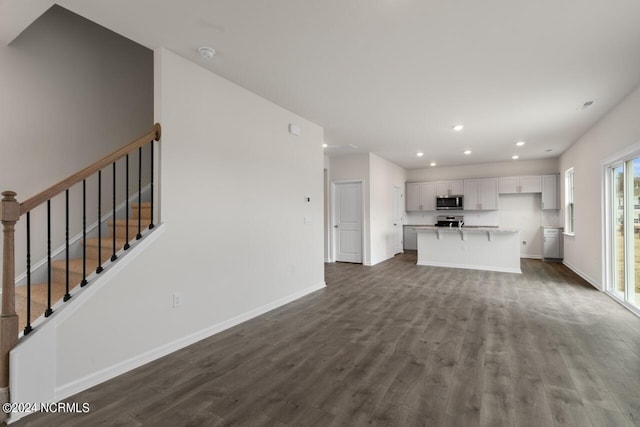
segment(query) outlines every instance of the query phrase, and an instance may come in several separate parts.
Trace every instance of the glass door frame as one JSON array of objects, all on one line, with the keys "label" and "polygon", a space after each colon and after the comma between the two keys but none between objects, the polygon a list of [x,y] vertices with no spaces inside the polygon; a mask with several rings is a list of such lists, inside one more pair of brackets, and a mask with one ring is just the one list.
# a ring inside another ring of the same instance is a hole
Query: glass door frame
[{"label": "glass door frame", "polygon": [[[640,142],[616,156],[611,157],[603,161],[603,185],[602,189],[603,199],[602,209],[603,227],[603,269],[604,291],[615,300],[626,307],[640,317],[640,306],[634,305],[640,303],[640,301],[635,301],[635,259],[633,268],[629,268],[630,256],[634,256],[634,239],[629,237],[628,227],[634,230],[631,236],[635,234],[634,217],[633,173],[629,173],[629,163],[640,156]],[[615,181],[614,170],[621,166],[623,167],[624,203],[624,230],[623,234],[624,262],[624,276],[625,288],[622,293],[616,289],[616,236],[614,230],[614,226],[617,220],[617,216],[614,211]]]}]

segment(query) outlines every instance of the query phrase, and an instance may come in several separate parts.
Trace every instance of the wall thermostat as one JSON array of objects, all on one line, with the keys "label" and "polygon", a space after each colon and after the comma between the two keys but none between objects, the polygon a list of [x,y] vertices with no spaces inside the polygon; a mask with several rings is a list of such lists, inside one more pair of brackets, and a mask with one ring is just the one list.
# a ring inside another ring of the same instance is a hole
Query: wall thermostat
[{"label": "wall thermostat", "polygon": [[289,124],[288,129],[290,134],[297,136],[299,136],[301,131],[299,126],[298,126],[294,124]]}]

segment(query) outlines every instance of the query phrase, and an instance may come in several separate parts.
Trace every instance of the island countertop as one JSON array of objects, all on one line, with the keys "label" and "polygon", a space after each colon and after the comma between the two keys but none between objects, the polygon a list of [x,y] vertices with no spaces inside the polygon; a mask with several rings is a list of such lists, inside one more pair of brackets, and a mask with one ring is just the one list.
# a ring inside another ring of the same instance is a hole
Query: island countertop
[{"label": "island countertop", "polygon": [[474,226],[451,227],[425,226],[415,226],[414,228],[417,233],[418,265],[461,268],[506,272],[521,273],[520,267],[519,230],[510,228]]},{"label": "island countertop", "polygon": [[475,233],[519,233],[520,230],[517,229],[488,226],[473,226],[451,227],[429,226],[415,226],[414,229],[418,232],[434,231],[441,232]]}]

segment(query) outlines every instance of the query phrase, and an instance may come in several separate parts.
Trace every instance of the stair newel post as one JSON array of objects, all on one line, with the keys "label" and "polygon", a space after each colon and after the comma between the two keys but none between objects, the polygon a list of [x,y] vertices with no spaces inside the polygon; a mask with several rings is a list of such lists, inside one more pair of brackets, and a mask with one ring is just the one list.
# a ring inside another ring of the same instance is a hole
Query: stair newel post
[{"label": "stair newel post", "polygon": [[[20,205],[15,198],[16,193],[11,191],[3,192],[1,219],[3,226],[3,265],[2,288],[2,312],[0,318],[0,399],[2,403],[9,402],[9,352],[15,347],[18,337],[18,317],[15,311],[15,225],[20,216]],[[2,414],[0,419],[5,420],[7,415]]]},{"label": "stair newel post", "polygon": [[112,206],[113,212],[112,221],[113,225],[112,238],[112,255],[110,259],[112,262],[117,260],[116,250],[117,252],[116,243],[116,162],[112,162]]},{"label": "stair newel post", "polygon": [[125,238],[126,242],[124,246],[124,250],[128,250],[130,247],[129,240],[129,153],[126,156],[126,161],[125,182],[126,180],[125,189],[125,205],[126,203],[125,212],[126,212],[125,219]]},{"label": "stair newel post", "polygon": [[154,143],[153,139],[150,143],[150,202],[150,220],[149,229],[153,229],[155,225],[153,221],[154,205]]},{"label": "stair newel post", "polygon": [[142,147],[139,147],[138,152],[138,218],[137,222],[138,226],[138,231],[136,237],[137,240],[141,239],[142,235],[141,234],[141,205],[142,171]]}]

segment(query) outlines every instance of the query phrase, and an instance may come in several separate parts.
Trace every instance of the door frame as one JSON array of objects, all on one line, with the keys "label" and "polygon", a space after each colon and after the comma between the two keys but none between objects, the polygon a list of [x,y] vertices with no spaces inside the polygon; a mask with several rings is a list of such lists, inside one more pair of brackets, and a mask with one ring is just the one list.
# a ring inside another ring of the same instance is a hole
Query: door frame
[{"label": "door frame", "polygon": [[331,181],[331,220],[329,226],[331,230],[331,237],[330,262],[336,262],[337,242],[336,230],[335,228],[337,215],[336,208],[337,205],[336,200],[336,185],[345,184],[360,184],[361,190],[361,219],[360,217],[361,225],[361,261],[362,265],[366,265],[365,262],[367,250],[365,243],[366,242],[365,235],[365,179],[351,179],[347,180],[339,180]]},{"label": "door frame", "polygon": [[[614,239],[612,231],[612,225],[615,220],[612,214],[612,174],[609,173],[611,167],[618,164],[625,165],[628,160],[635,158],[640,157],[640,141],[617,153],[614,154],[602,160],[601,165],[601,193],[602,201],[601,205],[602,231],[602,290],[614,300],[636,315],[640,317],[640,309],[630,303],[626,299],[628,282],[625,278],[625,298],[621,299],[612,288],[615,287],[613,262],[615,262],[613,249]],[[627,261],[627,257],[625,253],[625,264]],[[625,266],[625,276],[628,269]],[[625,241],[627,237],[625,233]],[[625,242],[625,246],[629,243]]]},{"label": "door frame", "polygon": [[[392,251],[394,256],[400,254],[404,253],[404,219],[405,219],[403,214],[404,210],[404,195],[403,190],[400,186],[396,185],[392,185],[392,216],[395,216],[395,202],[396,202],[395,198],[396,188],[399,193],[399,206],[398,206],[400,214],[399,224],[400,228],[400,236],[399,251],[395,252],[396,248],[394,247]],[[394,231],[395,234],[395,228]],[[395,235],[394,238],[395,241]]]}]

